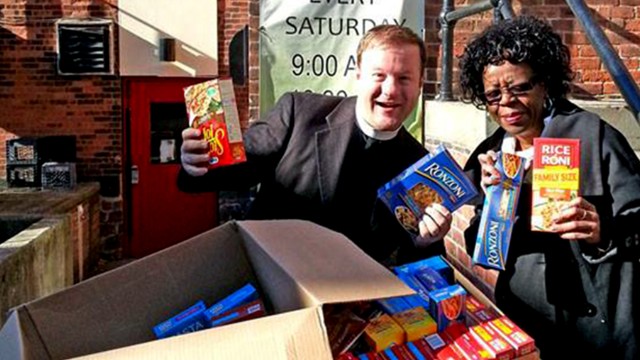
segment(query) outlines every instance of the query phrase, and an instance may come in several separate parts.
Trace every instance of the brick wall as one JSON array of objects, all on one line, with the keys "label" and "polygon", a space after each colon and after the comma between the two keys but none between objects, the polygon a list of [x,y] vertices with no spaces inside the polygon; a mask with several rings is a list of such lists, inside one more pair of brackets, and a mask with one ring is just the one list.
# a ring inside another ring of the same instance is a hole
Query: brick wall
[{"label": "brick wall", "polygon": [[[545,18],[563,38],[570,50],[572,57],[572,66],[575,72],[575,78],[572,94],[575,98],[588,99],[613,98],[620,97],[620,93],[589,41],[580,24],[564,0],[513,0],[512,4],[516,14],[529,14]],[[640,81],[640,0],[585,0],[586,4],[592,11],[594,19],[605,31],[606,35],[636,81]],[[427,89],[430,96],[437,94],[437,85],[440,78],[440,65],[439,56],[440,50],[438,33],[439,25],[438,17],[440,13],[442,4],[437,2],[429,2],[425,10],[427,35],[427,44],[429,56],[428,83]],[[467,41],[492,21],[492,11],[461,20],[455,25],[454,46],[454,54],[457,56],[461,54]],[[456,8],[462,8],[473,1],[456,1]],[[456,63],[454,59],[454,79],[457,79]]]},{"label": "brick wall", "polygon": [[[75,135],[77,146],[77,173],[79,182],[100,181],[103,194],[121,197],[120,185],[121,181],[123,130],[120,78],[115,76],[61,76],[56,73],[56,48],[57,44],[55,21],[61,18],[85,19],[90,17],[111,19],[115,21],[117,10],[114,5],[117,1],[101,0],[0,0],[0,110],[0,154],[5,154],[5,141],[11,138],[50,135]],[[0,155],[0,179],[6,179],[6,158]],[[117,31],[113,31],[117,49]]]},{"label": "brick wall", "polygon": [[[249,2],[246,0],[218,0],[218,23],[219,45],[219,76],[230,76],[229,69],[229,45],[233,37],[237,32],[242,30],[245,25],[249,25]],[[238,105],[238,111],[242,126],[247,127],[249,116],[249,87],[248,82],[244,85],[235,85],[235,94]]]},{"label": "brick wall", "polygon": [[[78,180],[99,179],[102,175],[120,175],[122,141],[120,80],[114,76],[61,76],[56,74],[56,41],[55,20],[65,17],[84,18],[90,16],[114,19],[116,10],[102,1],[80,1],[64,0],[30,1],[0,0],[0,79],[0,107],[3,111],[0,117],[0,153],[5,153],[5,140],[17,137],[73,134],[77,136]],[[0,156],[0,177],[5,178],[5,158]]]}]

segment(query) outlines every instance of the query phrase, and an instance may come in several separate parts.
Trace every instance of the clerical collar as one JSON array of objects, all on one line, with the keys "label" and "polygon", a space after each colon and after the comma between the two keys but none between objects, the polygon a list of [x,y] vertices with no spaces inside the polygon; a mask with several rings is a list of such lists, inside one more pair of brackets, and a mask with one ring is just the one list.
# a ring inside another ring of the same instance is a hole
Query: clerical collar
[{"label": "clerical collar", "polygon": [[374,139],[384,141],[393,139],[399,132],[400,128],[393,131],[382,131],[374,129],[370,124],[368,124],[358,109],[356,109],[356,114],[357,124],[360,130],[367,136]]}]

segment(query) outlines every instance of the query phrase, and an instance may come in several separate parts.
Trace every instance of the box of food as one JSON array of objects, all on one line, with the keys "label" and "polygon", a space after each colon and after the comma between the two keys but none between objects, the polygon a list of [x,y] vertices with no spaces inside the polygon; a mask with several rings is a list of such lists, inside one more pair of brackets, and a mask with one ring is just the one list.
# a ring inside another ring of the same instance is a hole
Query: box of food
[{"label": "box of food", "polygon": [[490,353],[472,337],[469,333],[465,333],[454,341],[456,347],[463,355],[467,359],[472,360],[493,359]]},{"label": "box of food", "polygon": [[244,162],[246,158],[241,129],[233,87],[231,79],[215,79],[185,87],[184,94],[188,117],[189,126],[200,130],[204,139],[209,143],[209,168]]},{"label": "box of food", "polygon": [[364,331],[365,338],[371,349],[377,352],[383,351],[383,350],[392,345],[396,345],[403,344],[406,339],[406,334],[400,325],[388,314],[381,314],[381,315],[369,321],[369,322]]},{"label": "box of food", "polygon": [[577,197],[579,192],[580,154],[580,139],[534,138],[534,154],[532,171],[533,175],[532,184],[532,206],[531,227],[532,231],[540,231],[547,232],[551,231],[553,215],[559,212],[562,206],[567,202]]},{"label": "box of food", "polygon": [[486,324],[469,327],[469,333],[491,354],[491,358],[498,360],[509,360],[515,358],[515,349],[499,335],[493,328]]},{"label": "box of food", "polygon": [[204,314],[206,308],[203,301],[199,301],[190,307],[171,318],[153,327],[153,331],[158,339],[189,333],[201,330],[209,327],[206,321]]},{"label": "box of food", "polygon": [[406,335],[406,341],[414,341],[431,334],[435,333],[437,329],[436,321],[428,314],[427,310],[422,307],[416,307],[391,315],[391,316],[402,328]]},{"label": "box of food", "polygon": [[266,315],[265,307],[261,300],[258,299],[231,309],[213,318],[209,319],[210,325],[211,327],[215,327],[248,320],[260,317]]},{"label": "box of food", "polygon": [[508,318],[503,316],[488,322],[487,324],[508,343],[514,348],[518,357],[534,352],[536,349],[534,340]]},{"label": "box of food", "polygon": [[426,207],[434,203],[439,203],[452,212],[472,199],[478,194],[475,187],[467,177],[461,168],[444,146],[440,145],[437,149],[422,158],[378,190],[378,198],[394,213],[400,224],[412,234],[417,234],[419,220],[422,216]]},{"label": "box of food", "polygon": [[228,311],[247,303],[258,299],[259,297],[256,288],[251,284],[247,284],[205,310],[204,314],[207,319],[211,320]]},{"label": "box of food", "polygon": [[474,253],[472,258],[474,263],[489,268],[504,270],[507,258],[510,239],[515,217],[525,165],[525,159],[514,154],[499,152],[495,166],[501,175],[500,183],[487,187]]},{"label": "box of food", "polygon": [[459,283],[429,292],[430,304],[429,314],[436,320],[438,332],[442,331],[453,323],[464,321],[464,305],[467,292]]},{"label": "box of food", "polygon": [[[307,221],[295,220],[266,220],[256,221],[229,222],[171,247],[86,280],[68,288],[14,308],[0,331],[0,359],[64,359],[82,357],[89,359],[157,359],[164,358],[187,359],[291,359],[291,353],[298,359],[330,360],[334,358],[329,340],[332,331],[324,321],[324,308],[338,304],[371,303],[376,299],[414,294],[393,273],[370,257],[343,235]],[[156,339],[153,327],[201,300],[214,305],[248,283],[253,284],[268,312],[267,316],[163,339]]]}]

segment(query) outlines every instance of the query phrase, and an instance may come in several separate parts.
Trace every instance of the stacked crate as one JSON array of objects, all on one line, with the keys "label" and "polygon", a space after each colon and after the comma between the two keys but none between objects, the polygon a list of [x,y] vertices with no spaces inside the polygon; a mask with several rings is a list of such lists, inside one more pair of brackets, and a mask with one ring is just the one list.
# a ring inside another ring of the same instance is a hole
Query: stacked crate
[{"label": "stacked crate", "polygon": [[42,167],[45,162],[76,162],[76,141],[75,136],[47,136],[45,137],[27,137],[12,139],[7,141],[6,146],[7,182],[10,187],[40,187],[42,184]]}]

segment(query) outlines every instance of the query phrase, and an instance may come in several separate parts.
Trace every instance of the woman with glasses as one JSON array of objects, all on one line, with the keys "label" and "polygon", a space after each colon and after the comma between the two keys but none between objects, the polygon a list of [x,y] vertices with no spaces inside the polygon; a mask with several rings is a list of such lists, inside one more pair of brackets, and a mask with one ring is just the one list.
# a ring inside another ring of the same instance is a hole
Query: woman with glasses
[{"label": "woman with glasses", "polygon": [[[492,25],[468,44],[460,60],[460,84],[463,99],[486,111],[500,127],[478,146],[469,159],[465,169],[479,188],[485,189],[498,183],[499,175],[494,165],[498,152],[514,153],[528,159],[505,269],[499,274],[495,290],[497,306],[535,339],[543,359],[567,358],[578,359],[639,359],[636,339],[640,330],[637,325],[640,315],[638,286],[640,279],[640,162],[623,135],[594,114],[580,108],[566,99],[572,75],[569,50],[548,24],[536,18],[524,16]],[[580,139],[580,196],[568,202],[552,220],[553,232],[535,232],[530,230],[531,202],[531,159],[533,155],[533,139],[538,137]],[[476,214],[465,234],[468,253],[473,253],[482,207],[482,198],[476,208]]]}]

